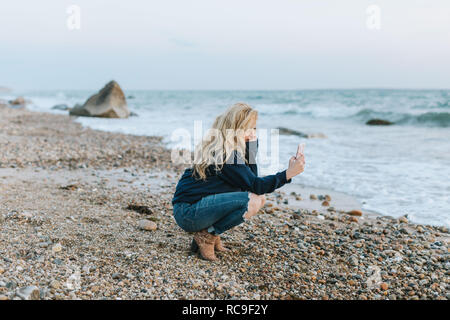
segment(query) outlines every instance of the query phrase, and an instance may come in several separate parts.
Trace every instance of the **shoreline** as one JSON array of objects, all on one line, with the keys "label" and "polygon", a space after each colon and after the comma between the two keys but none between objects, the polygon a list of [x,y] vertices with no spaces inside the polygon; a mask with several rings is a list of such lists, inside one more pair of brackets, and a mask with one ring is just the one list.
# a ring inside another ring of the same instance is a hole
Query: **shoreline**
[{"label": "shoreline", "polygon": [[[408,218],[415,223],[433,226],[440,226],[449,227],[446,218],[441,209],[423,208],[419,206],[414,206],[412,201],[419,201],[416,199],[404,198],[400,198],[390,206],[386,205],[390,202],[383,202],[385,199],[378,200],[378,205],[370,204],[366,204],[366,201],[370,202],[371,197],[363,197],[364,193],[357,196],[352,192],[346,191],[342,184],[338,186],[330,186],[323,190],[323,194],[336,192],[344,196],[349,195],[361,204],[357,206],[365,207],[361,210],[368,214],[394,216],[396,219],[407,213]],[[91,130],[97,130],[109,133],[118,133],[131,136],[144,137],[156,137],[153,135],[134,133],[123,133],[128,131],[107,127],[110,125],[109,120],[120,123],[121,119],[105,119],[107,122],[100,126],[90,122],[86,123],[84,121],[74,118],[76,122],[81,124],[82,126]],[[29,111],[55,115],[67,115],[67,111],[55,111],[49,110],[45,111],[31,110]],[[163,136],[158,136],[161,140],[165,149],[170,149],[170,142],[166,134]],[[392,206],[406,201],[410,201],[411,205],[406,208],[401,208],[397,207],[392,211]],[[305,185],[299,181],[298,185],[302,188],[318,189],[313,184],[309,185]],[[296,184],[295,179],[293,184]],[[370,189],[367,193],[370,194]],[[430,195],[431,199],[434,196]],[[431,214],[432,211],[436,214]],[[0,99],[0,105],[2,103]]]},{"label": "shoreline", "polygon": [[[293,183],[285,186],[285,188],[291,191],[300,191],[297,193],[320,194],[335,194],[334,200],[337,198],[337,202],[334,206],[338,210],[358,210],[362,211],[366,214],[374,217],[379,216],[385,216],[385,215],[375,210],[363,209],[362,204],[362,200],[358,199],[353,195],[331,189],[322,188],[306,185]],[[163,147],[171,151],[166,142],[164,137],[160,136],[137,135],[105,130],[91,128],[90,126],[86,126],[79,122],[73,121],[79,124],[84,128],[91,130],[114,134],[122,134],[128,136],[158,138],[162,143]],[[315,210],[322,209],[320,206],[314,204],[302,202],[303,203],[295,203],[299,208]],[[58,112],[49,112],[28,110],[31,112],[61,116],[69,116]],[[416,223],[438,227],[445,226],[445,223],[438,224]],[[353,205],[351,206],[346,205],[345,202],[349,202]],[[79,117],[68,117],[75,120]],[[339,207],[343,204],[343,208]],[[1,99],[0,101],[0,107],[1,105]],[[308,200],[304,198],[303,200]]]},{"label": "shoreline", "polygon": [[[449,299],[447,278],[449,233],[447,228],[410,223],[406,220],[366,213],[357,217],[343,213],[357,205],[352,197],[336,192],[288,184],[267,197],[269,202],[255,218],[223,235],[224,243],[232,249],[231,253],[220,254],[219,263],[204,262],[188,252],[191,236],[177,227],[172,216],[171,197],[178,178],[184,168],[170,164],[170,151],[163,145],[161,137],[136,136],[89,129],[74,121],[69,116],[0,107],[0,145],[3,151],[0,157],[0,299],[20,299],[23,288],[33,286],[39,289],[38,297],[45,299],[354,299]],[[327,194],[331,196],[330,206],[321,206],[322,201],[308,199],[312,192],[318,196]],[[157,223],[157,229],[152,231],[139,229],[139,222],[144,219]],[[145,213],[127,209],[132,203],[146,208]],[[68,286],[71,280],[76,282],[74,287]]]},{"label": "shoreline", "polygon": [[[363,200],[359,200],[357,197],[347,193],[327,188],[318,188],[313,186],[293,183],[284,187],[287,188],[291,191],[296,191],[293,189],[297,189],[304,193],[313,194],[333,194],[337,196],[337,204],[334,205],[338,211],[344,209],[348,211],[353,210],[358,210],[362,211],[366,214],[374,217],[379,216],[387,216],[375,210],[364,209],[362,205]],[[120,134],[133,137],[147,137],[160,139],[163,147],[171,152],[171,149],[167,146],[168,142],[163,140],[166,138],[162,136],[154,136],[134,134],[129,134],[116,131],[112,131],[92,128],[90,126],[86,126],[79,122],[73,121],[76,123],[80,124],[83,128],[91,130],[114,134]],[[60,112],[51,112],[28,110],[31,112],[43,114],[47,114],[61,116],[67,116],[75,121],[78,117],[71,117],[67,114],[63,114]],[[296,206],[300,206],[301,208],[315,210],[321,209],[321,207],[317,205],[312,205],[309,203],[301,202],[303,203],[296,203]],[[424,223],[414,222],[418,224],[428,225],[437,227],[446,226],[443,222],[438,224],[428,223]],[[340,208],[340,204],[346,201],[348,202],[350,198],[351,207],[344,204],[344,208]],[[1,99],[0,101],[0,107],[1,105]],[[304,198],[303,200],[308,200]]]}]

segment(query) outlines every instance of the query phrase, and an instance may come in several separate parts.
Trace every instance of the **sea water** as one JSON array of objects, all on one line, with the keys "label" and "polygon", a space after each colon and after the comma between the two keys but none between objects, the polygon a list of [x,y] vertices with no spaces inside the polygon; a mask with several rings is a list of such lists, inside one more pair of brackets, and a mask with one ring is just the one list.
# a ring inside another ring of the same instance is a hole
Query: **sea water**
[{"label": "sea water", "polygon": [[[295,154],[298,143],[305,142],[306,171],[292,180],[294,184],[334,190],[352,195],[361,201],[364,209],[396,217],[407,214],[410,220],[419,223],[450,226],[450,90],[404,90],[368,89],[364,90],[310,90],[288,91],[126,91],[129,108],[139,116],[122,119],[78,118],[79,123],[96,129],[140,135],[162,135],[169,147],[174,145],[171,136],[175,129],[183,128],[194,134],[194,121],[202,121],[204,132],[208,129],[215,117],[234,102],[247,102],[259,111],[258,129],[283,127],[309,134],[318,133],[324,134],[326,138],[305,139],[294,136],[279,136],[279,170],[286,168],[289,157]],[[56,90],[41,92],[18,92],[0,95],[0,99],[9,99],[21,95],[34,102],[27,107],[32,110],[67,114],[67,112],[50,109],[57,104],[66,104],[70,107],[77,103],[83,103],[94,91],[64,91]],[[395,122],[393,126],[367,126],[366,121],[373,118],[379,118]],[[261,167],[261,174],[273,173],[274,168]]]}]

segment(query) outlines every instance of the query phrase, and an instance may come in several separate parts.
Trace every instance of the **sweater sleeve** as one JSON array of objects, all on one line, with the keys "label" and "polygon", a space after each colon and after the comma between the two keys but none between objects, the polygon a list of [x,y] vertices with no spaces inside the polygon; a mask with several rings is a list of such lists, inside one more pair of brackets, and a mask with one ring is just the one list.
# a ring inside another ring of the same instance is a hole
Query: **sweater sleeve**
[{"label": "sweater sleeve", "polygon": [[253,173],[255,176],[259,176],[258,175],[257,165],[255,164],[250,164],[248,165],[250,169]]},{"label": "sweater sleeve", "polygon": [[272,192],[290,181],[286,181],[286,170],[277,173],[273,175],[269,175],[264,177],[259,177],[252,171],[250,167],[244,164],[225,164],[218,175],[222,179],[226,182],[241,189],[242,190],[251,192],[259,195]]}]

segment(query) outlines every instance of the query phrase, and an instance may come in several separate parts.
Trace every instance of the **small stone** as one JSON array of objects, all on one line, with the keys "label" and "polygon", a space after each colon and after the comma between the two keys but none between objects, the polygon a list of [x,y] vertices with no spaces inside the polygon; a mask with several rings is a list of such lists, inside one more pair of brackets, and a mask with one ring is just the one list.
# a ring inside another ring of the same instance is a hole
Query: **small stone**
[{"label": "small stone", "polygon": [[327,201],[331,201],[331,196],[329,195],[325,195],[325,200]]},{"label": "small stone", "polygon": [[8,300],[8,297],[4,295],[0,295],[0,301],[3,301]]},{"label": "small stone", "polygon": [[348,260],[348,263],[353,266],[357,266],[358,264],[358,260],[356,256],[355,255],[351,255]]},{"label": "small stone", "polygon": [[38,246],[41,248],[46,248],[50,245],[49,244],[48,242],[40,242],[42,243],[38,243]]},{"label": "small stone", "polygon": [[310,197],[311,200],[317,200],[317,196],[313,194],[311,194]]},{"label": "small stone", "polygon": [[40,298],[40,292],[38,287],[34,286],[28,286],[26,287],[22,287],[18,289],[17,288],[16,295],[19,297],[24,300],[39,300]]},{"label": "small stone", "polygon": [[408,218],[407,220],[406,216],[403,216],[401,217],[397,220],[401,223],[408,223]]},{"label": "small stone", "polygon": [[27,212],[21,212],[20,216],[23,218],[28,219],[32,218],[33,216],[31,213]]},{"label": "small stone", "polygon": [[97,285],[95,285],[91,287],[90,290],[94,293],[98,292],[100,289],[101,288]]},{"label": "small stone", "polygon": [[60,284],[59,281],[55,280],[54,280],[52,281],[51,281],[49,286],[54,289],[58,289],[60,288]]},{"label": "small stone", "polygon": [[388,284],[383,282],[380,286],[381,290],[385,291],[388,290]]},{"label": "small stone", "polygon": [[352,216],[348,219],[352,222],[358,222],[358,219],[356,217]]},{"label": "small stone", "polygon": [[352,216],[362,216],[362,212],[359,210],[353,210],[346,213]]},{"label": "small stone", "polygon": [[410,233],[406,228],[402,228],[398,231],[404,234],[410,234]]},{"label": "small stone", "polygon": [[57,253],[62,251],[62,245],[59,243],[55,244],[52,248],[52,251],[53,253]]},{"label": "small stone", "polygon": [[17,283],[14,281],[11,281],[7,282],[5,287],[9,289],[15,289],[17,287]]},{"label": "small stone", "polygon": [[121,277],[122,276],[118,273],[113,273],[112,275],[112,279],[120,279]]},{"label": "small stone", "polygon": [[157,228],[157,224],[152,221],[146,220],[144,219],[139,221],[139,228],[143,230],[151,231],[155,231]]},{"label": "small stone", "polygon": [[265,209],[267,211],[265,212],[269,214],[274,213],[274,209],[270,207],[269,207]]},{"label": "small stone", "polygon": [[328,201],[323,201],[322,204],[322,206],[329,206],[330,205]]}]

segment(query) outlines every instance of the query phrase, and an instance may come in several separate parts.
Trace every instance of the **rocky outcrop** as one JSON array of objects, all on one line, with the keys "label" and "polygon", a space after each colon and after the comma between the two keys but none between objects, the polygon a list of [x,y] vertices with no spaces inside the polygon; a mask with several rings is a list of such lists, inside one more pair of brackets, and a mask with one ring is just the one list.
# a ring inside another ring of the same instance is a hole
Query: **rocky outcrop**
[{"label": "rocky outcrop", "polygon": [[322,133],[317,133],[307,134],[291,129],[283,127],[278,127],[279,133],[281,135],[293,135],[304,138],[326,138],[326,135]]},{"label": "rocky outcrop", "polygon": [[379,119],[371,119],[366,122],[366,125],[393,125],[394,123],[387,120]]},{"label": "rocky outcrop", "polygon": [[9,103],[10,105],[15,106],[24,106],[29,102],[27,101],[22,97],[18,97],[14,100],[10,100]]},{"label": "rocky outcrop", "polygon": [[54,106],[53,105],[52,110],[58,110],[65,111],[70,110],[69,106],[65,104],[59,104]]},{"label": "rocky outcrop", "polygon": [[325,134],[321,133],[310,133],[312,134],[307,134],[307,138],[327,138],[327,136]]},{"label": "rocky outcrop", "polygon": [[110,81],[107,85],[96,94],[92,96],[81,106],[77,105],[72,109],[70,111],[70,115],[79,116],[113,118],[125,118],[129,117],[130,113],[128,109],[126,99],[122,90],[116,81]]},{"label": "rocky outcrop", "polygon": [[301,132],[287,128],[281,127],[276,128],[279,130],[279,134],[284,135],[295,135],[300,137],[307,138],[307,135]]}]

